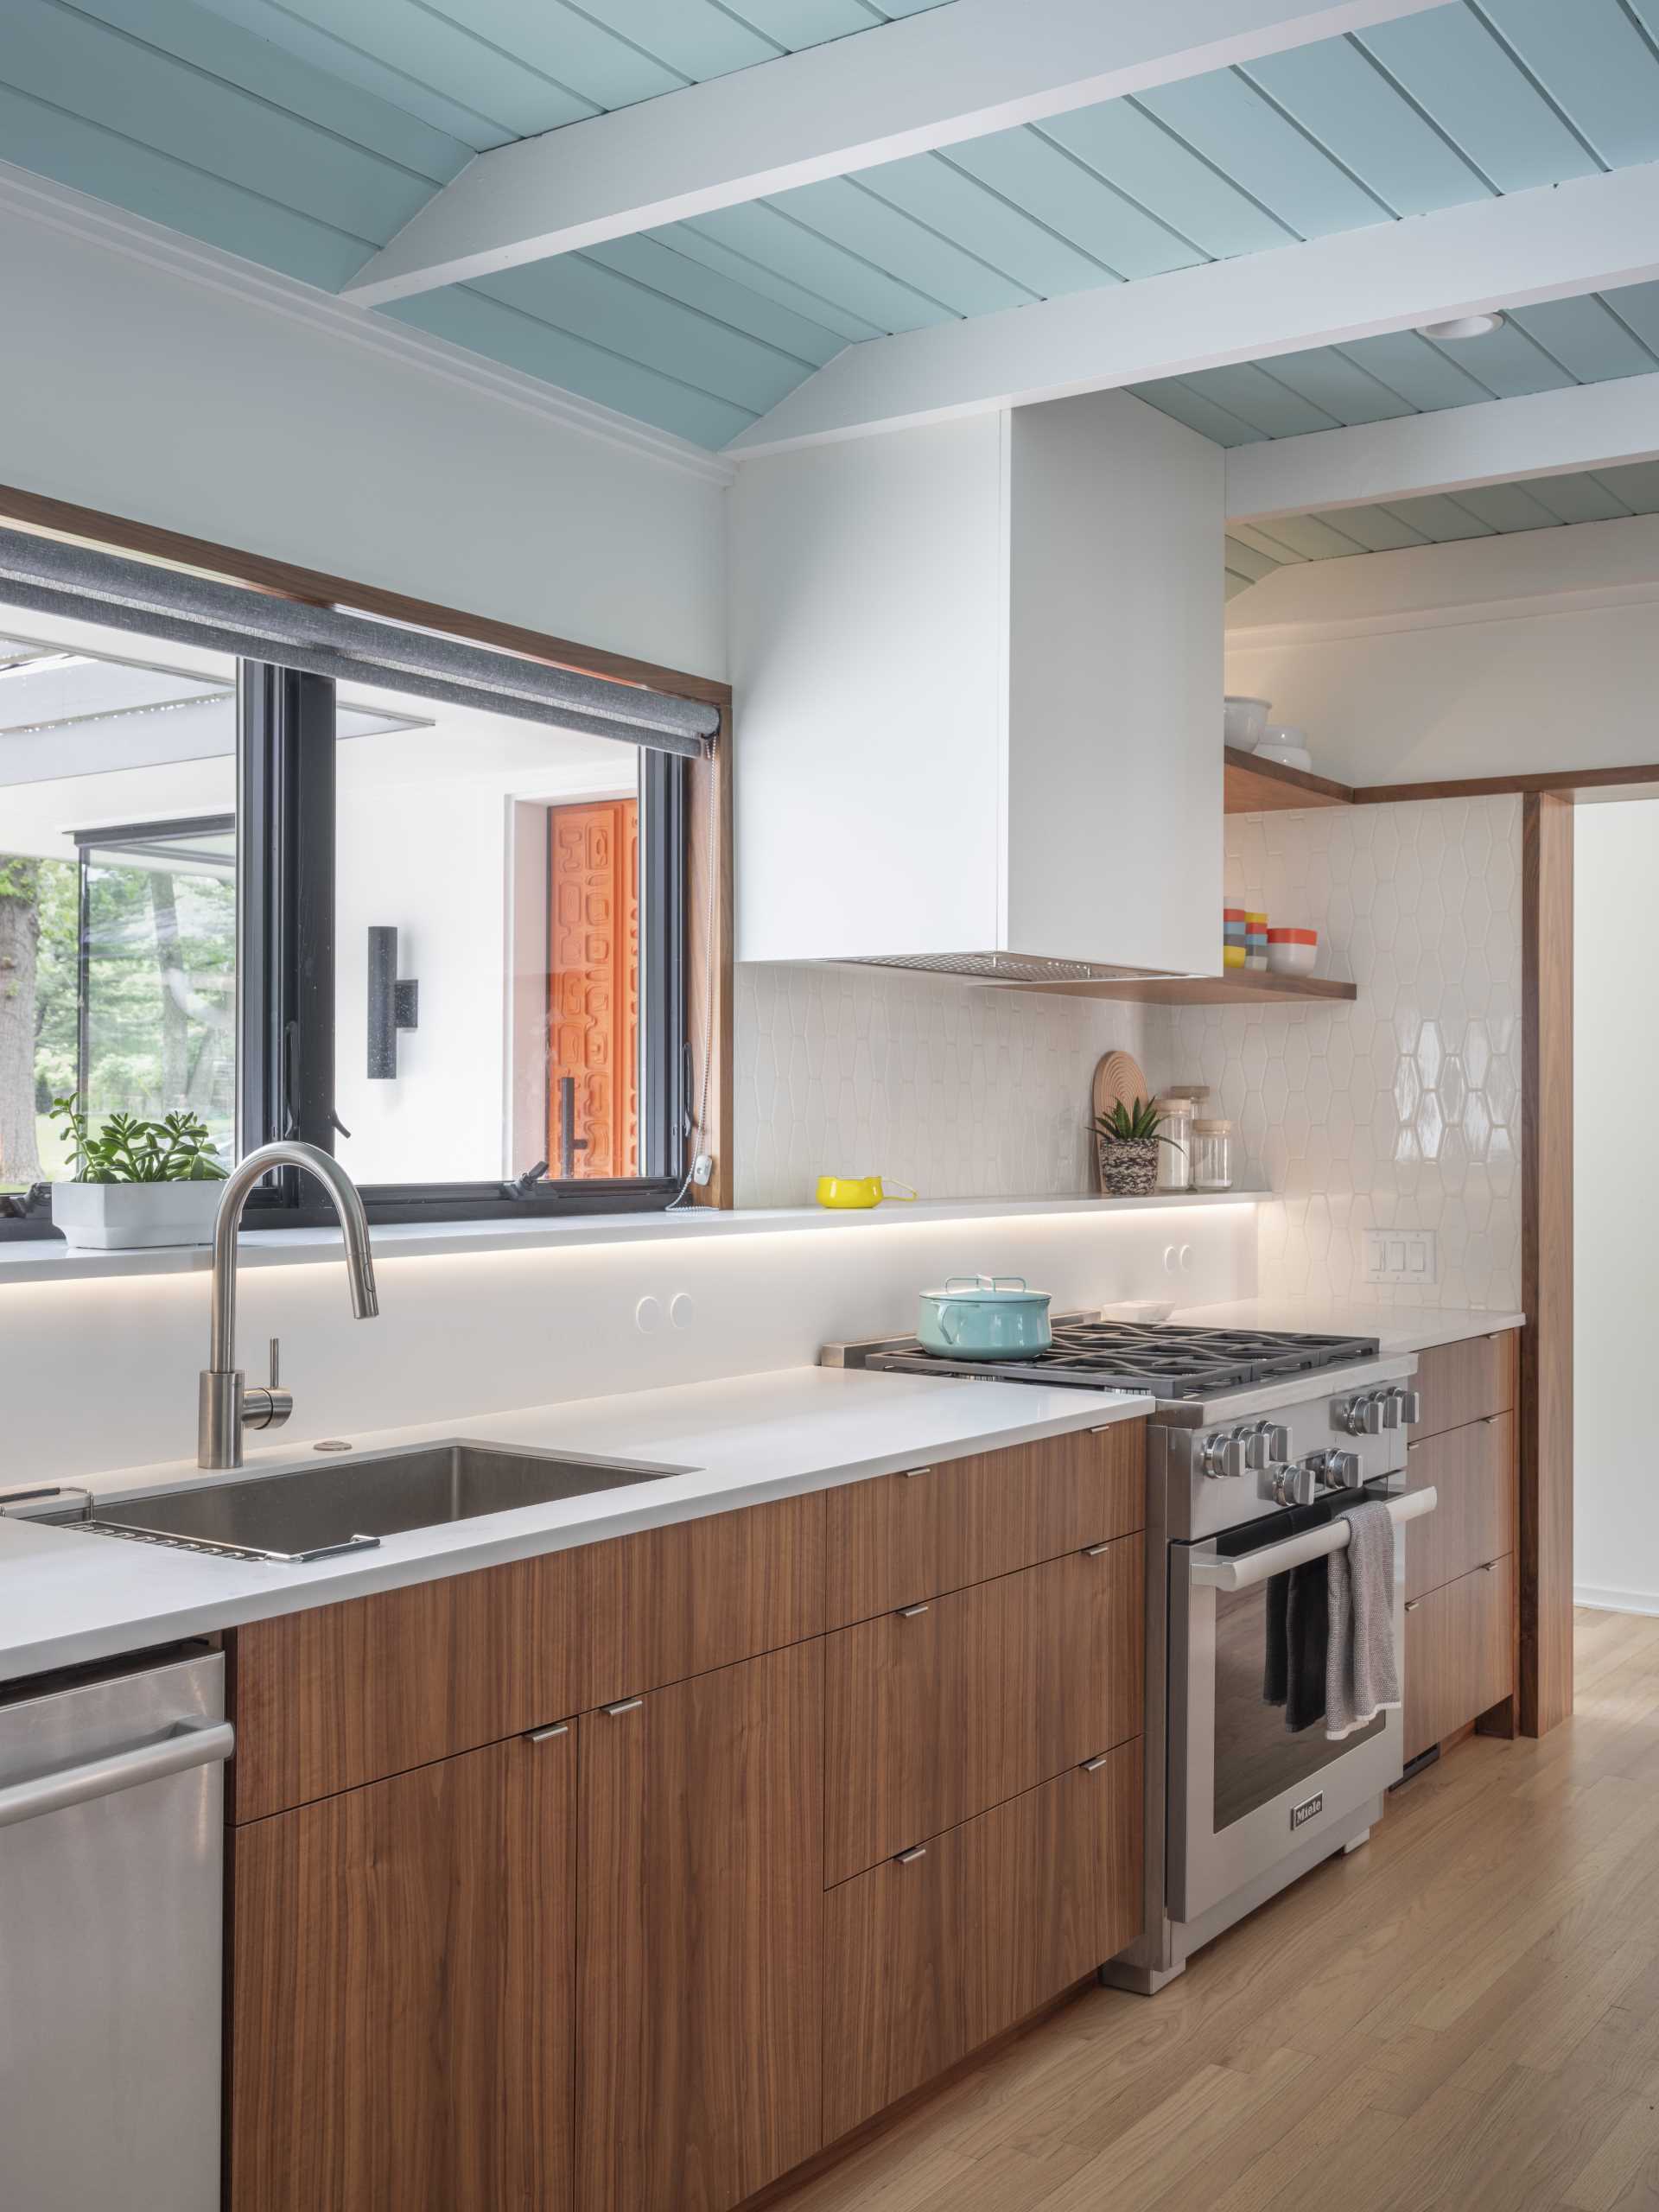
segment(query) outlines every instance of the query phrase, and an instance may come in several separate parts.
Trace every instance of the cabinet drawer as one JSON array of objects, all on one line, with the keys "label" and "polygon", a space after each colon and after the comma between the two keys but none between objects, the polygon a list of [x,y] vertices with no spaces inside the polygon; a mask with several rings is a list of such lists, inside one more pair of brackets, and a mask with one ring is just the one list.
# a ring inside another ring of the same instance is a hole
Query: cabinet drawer
[{"label": "cabinet drawer", "polygon": [[986,1580],[1144,1527],[1145,1421],[1137,1420],[836,1488],[829,1493],[826,1626],[835,1628]]},{"label": "cabinet drawer", "polygon": [[1516,1549],[1516,1416],[1504,1412],[1411,1445],[1407,1457],[1408,1489],[1435,1488],[1439,1503],[1433,1514],[1408,1524],[1406,1541],[1406,1596],[1416,1599]]},{"label": "cabinet drawer", "polygon": [[1142,1747],[1139,1738],[1117,1747],[1092,1774],[1077,1768],[936,1839],[906,1865],[890,1860],[825,1894],[824,2139],[828,2144],[939,2074],[1084,1977],[1141,1932]]},{"label": "cabinet drawer", "polygon": [[1421,1354],[1414,1383],[1421,1399],[1422,1414],[1413,1433],[1419,1440],[1444,1433],[1491,1414],[1514,1411],[1518,1402],[1518,1332],[1508,1331],[1428,1350]]},{"label": "cabinet drawer", "polygon": [[836,1632],[827,1638],[825,1884],[839,1882],[1141,1732],[1143,1687],[1143,1538],[1137,1533],[1090,1554],[1081,1552]]},{"label": "cabinet drawer", "polygon": [[240,1823],[533,1728],[569,1714],[816,1636],[823,1625],[824,1496],[821,1493],[772,1503],[282,1617],[236,1630],[231,1641],[231,1710],[238,1736],[232,1771],[232,1819]]},{"label": "cabinet drawer", "polygon": [[1409,1602],[1406,1618],[1406,1660],[1404,1755],[1408,1761],[1467,1724],[1514,1691],[1514,1560],[1510,1555]]}]

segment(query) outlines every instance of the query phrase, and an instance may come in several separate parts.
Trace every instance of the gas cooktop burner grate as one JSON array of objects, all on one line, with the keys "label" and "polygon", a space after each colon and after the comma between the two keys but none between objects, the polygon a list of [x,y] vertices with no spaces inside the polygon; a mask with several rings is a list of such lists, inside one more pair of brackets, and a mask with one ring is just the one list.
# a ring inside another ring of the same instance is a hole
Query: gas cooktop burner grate
[{"label": "gas cooktop burner grate", "polygon": [[1015,1360],[938,1357],[912,1340],[872,1351],[862,1363],[886,1371],[947,1374],[1146,1392],[1162,1399],[1207,1397],[1376,1357],[1380,1350],[1378,1339],[1065,1319],[1055,1322],[1050,1350]]}]

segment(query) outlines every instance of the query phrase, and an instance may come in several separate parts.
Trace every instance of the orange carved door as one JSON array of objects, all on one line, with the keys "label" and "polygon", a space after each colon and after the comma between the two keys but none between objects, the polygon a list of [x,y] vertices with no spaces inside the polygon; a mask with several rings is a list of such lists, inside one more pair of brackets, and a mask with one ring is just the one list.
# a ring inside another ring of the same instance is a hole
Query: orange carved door
[{"label": "orange carved door", "polygon": [[[614,1177],[638,1174],[638,804],[632,798],[556,805],[550,809],[549,1109],[548,1155],[551,1176]],[[562,1156],[561,1084],[567,1077],[574,1081],[575,1135],[587,1142],[566,1166]]]}]

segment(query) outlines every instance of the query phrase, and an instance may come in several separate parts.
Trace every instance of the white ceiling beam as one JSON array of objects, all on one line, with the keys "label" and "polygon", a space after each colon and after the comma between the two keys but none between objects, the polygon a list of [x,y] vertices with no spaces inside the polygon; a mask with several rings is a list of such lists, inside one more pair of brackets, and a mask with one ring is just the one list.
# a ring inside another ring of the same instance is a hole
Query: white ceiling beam
[{"label": "white ceiling beam", "polygon": [[1659,458],[1659,372],[1263,442],[1231,450],[1226,462],[1228,519],[1246,522],[1430,493],[1451,493],[1514,480],[1596,469]]},{"label": "white ceiling beam", "polygon": [[1447,4],[1445,0],[957,0],[953,3],[480,155],[344,287],[344,296],[371,307],[685,219]]},{"label": "white ceiling beam", "polygon": [[1659,164],[1646,164],[1209,264],[850,346],[734,439],[726,450],[735,459],[1276,356],[1463,315],[1531,303],[1659,277]]}]

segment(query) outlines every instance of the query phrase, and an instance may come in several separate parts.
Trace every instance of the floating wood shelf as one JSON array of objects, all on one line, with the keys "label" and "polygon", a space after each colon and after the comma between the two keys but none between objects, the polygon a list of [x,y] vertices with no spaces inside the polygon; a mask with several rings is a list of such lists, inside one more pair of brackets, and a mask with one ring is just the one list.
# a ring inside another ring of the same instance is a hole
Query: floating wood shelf
[{"label": "floating wood shelf", "polygon": [[1235,970],[1218,976],[1111,980],[1014,986],[1022,989],[1124,1001],[1169,1005],[1216,1005],[1353,1002],[1358,995],[1355,984],[1324,978],[1277,975],[1260,970]]},{"label": "floating wood shelf", "polygon": [[1269,760],[1239,748],[1224,747],[1224,812],[1228,814],[1303,810],[1353,804],[1352,789],[1335,781]]}]

